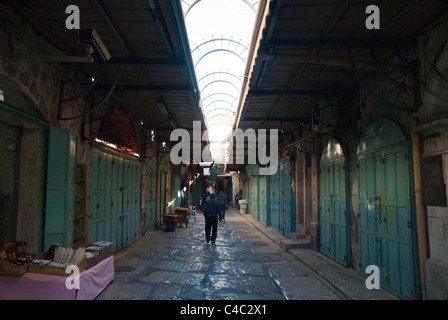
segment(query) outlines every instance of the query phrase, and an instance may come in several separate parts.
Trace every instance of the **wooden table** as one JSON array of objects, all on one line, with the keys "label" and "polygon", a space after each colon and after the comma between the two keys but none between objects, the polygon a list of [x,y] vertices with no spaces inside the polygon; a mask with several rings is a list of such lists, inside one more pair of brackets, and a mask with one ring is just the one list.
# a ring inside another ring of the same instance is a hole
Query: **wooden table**
[{"label": "wooden table", "polygon": [[165,223],[167,222],[170,223],[180,223],[180,227],[182,227],[182,223],[186,223],[186,227],[188,227],[188,211],[185,211],[185,214],[170,214],[162,215],[163,218]]}]

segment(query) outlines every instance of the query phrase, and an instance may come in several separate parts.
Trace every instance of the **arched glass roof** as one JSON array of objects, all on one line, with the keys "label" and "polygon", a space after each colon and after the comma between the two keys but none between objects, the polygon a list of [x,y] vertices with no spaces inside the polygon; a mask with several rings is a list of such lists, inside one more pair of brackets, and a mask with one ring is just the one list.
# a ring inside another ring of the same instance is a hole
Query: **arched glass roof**
[{"label": "arched glass roof", "polygon": [[210,140],[210,147],[213,160],[217,163],[226,163],[228,154],[229,139],[235,118],[239,101],[253,28],[258,7],[258,1],[250,0],[182,0],[182,6],[189,39],[192,50],[192,56],[202,101],[202,109]]},{"label": "arched glass roof", "polygon": [[[182,5],[184,13],[184,16],[187,17],[193,7],[198,4],[202,0],[182,0]],[[258,5],[258,1],[240,0],[241,1],[251,8],[251,9],[254,13],[255,14],[257,10]]]}]

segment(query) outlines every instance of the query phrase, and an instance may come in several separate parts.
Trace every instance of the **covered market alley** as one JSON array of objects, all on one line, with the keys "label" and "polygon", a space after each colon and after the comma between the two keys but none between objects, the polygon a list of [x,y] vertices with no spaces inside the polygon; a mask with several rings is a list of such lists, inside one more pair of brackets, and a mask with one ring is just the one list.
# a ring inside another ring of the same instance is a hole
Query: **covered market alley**
[{"label": "covered market alley", "polygon": [[[446,179],[448,175],[448,2],[441,0],[418,1],[306,0],[218,0],[76,0],[69,4],[60,0],[2,0],[0,4],[0,278],[0,298],[31,298],[34,291],[44,298],[61,289],[58,298],[132,299],[108,290],[134,272],[128,263],[141,253],[158,259],[144,258],[153,274],[140,275],[143,281],[135,281],[143,299],[265,299],[348,298],[334,285],[324,285],[329,295],[317,296],[313,293],[325,280],[306,259],[316,256],[356,279],[366,279],[373,267],[378,273],[382,294],[399,299],[448,299],[448,216]],[[227,195],[228,217],[219,227],[222,246],[204,247],[202,207],[209,193]],[[75,290],[64,285],[67,265],[76,267],[87,285]],[[269,254],[279,255],[279,264],[296,279],[288,284],[275,262],[262,260]],[[270,284],[256,294],[248,287],[258,276]],[[191,238],[196,250],[193,261],[181,254]],[[245,261],[254,262],[247,272],[256,278],[247,279],[237,272]],[[248,281],[245,289],[231,281],[231,274]],[[25,297],[16,294],[37,283],[41,286]],[[224,20],[229,25],[217,32],[210,23]],[[164,291],[163,281],[175,282],[171,295]],[[313,282],[309,296],[297,292]],[[177,267],[185,269],[190,278],[183,278]],[[150,292],[141,287],[155,280]],[[311,275],[306,286],[300,274]],[[264,238],[272,232],[280,241]]]}]

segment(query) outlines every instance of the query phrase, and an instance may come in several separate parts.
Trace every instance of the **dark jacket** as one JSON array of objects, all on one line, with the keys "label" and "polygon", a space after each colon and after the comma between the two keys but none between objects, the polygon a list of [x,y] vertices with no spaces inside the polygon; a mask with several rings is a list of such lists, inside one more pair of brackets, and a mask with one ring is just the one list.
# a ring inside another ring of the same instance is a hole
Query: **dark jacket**
[{"label": "dark jacket", "polygon": [[227,206],[228,204],[227,196],[223,194],[223,195],[218,196],[217,202],[222,206]]},{"label": "dark jacket", "polygon": [[205,218],[218,218],[220,211],[220,206],[218,202],[213,198],[210,198],[210,199],[206,201],[204,206],[203,209],[203,213]]}]

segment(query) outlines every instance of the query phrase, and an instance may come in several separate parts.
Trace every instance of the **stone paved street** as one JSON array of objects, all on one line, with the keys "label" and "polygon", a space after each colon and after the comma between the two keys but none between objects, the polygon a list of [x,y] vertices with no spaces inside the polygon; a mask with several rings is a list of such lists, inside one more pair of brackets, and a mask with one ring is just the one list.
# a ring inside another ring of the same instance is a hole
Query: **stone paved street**
[{"label": "stone paved street", "polygon": [[100,300],[222,300],[226,299],[239,300],[332,299],[394,299],[393,296],[382,290],[367,290],[364,284],[364,280],[356,271],[343,267],[310,249],[290,249],[287,253],[278,243],[283,237],[272,229],[265,227],[248,216],[232,210],[227,210],[226,220],[219,223],[217,240],[215,245],[205,243],[204,228],[205,222],[200,212],[196,221],[183,228],[178,227],[176,232],[153,231],[128,247],[115,254],[115,280],[96,298]]}]

